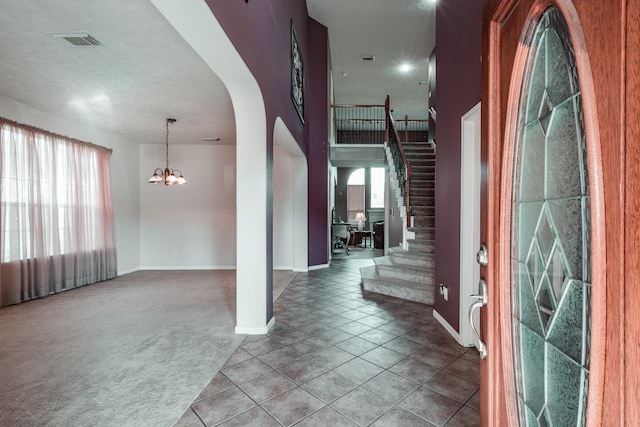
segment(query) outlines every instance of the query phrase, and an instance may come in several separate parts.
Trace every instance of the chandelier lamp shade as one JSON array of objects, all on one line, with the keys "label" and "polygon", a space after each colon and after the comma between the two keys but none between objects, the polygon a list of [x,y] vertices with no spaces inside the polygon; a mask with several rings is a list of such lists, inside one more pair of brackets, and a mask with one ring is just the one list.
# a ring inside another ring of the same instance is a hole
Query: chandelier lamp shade
[{"label": "chandelier lamp shade", "polygon": [[154,184],[179,185],[186,184],[187,182],[183,176],[181,171],[177,169],[173,169],[169,168],[169,124],[175,123],[177,119],[170,118],[166,118],[166,161],[165,168],[156,168],[148,183]]}]

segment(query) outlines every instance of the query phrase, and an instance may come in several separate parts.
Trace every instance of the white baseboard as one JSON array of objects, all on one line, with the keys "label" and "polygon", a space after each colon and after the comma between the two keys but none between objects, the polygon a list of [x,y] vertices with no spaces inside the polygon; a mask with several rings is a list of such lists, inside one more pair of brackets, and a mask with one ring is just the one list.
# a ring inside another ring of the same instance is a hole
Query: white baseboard
[{"label": "white baseboard", "polygon": [[293,266],[273,266],[273,270],[279,271],[284,270],[291,271],[293,270]]},{"label": "white baseboard", "polygon": [[304,268],[295,268],[291,271],[296,272],[305,272],[305,273],[309,271],[311,269],[308,267]]},{"label": "white baseboard", "polygon": [[324,268],[328,268],[329,266],[328,262],[327,264],[321,264],[307,267],[309,271],[316,270]]},{"label": "white baseboard", "polygon": [[125,270],[120,271],[120,269],[117,273],[117,276],[119,276],[132,273],[141,270],[138,268],[133,268]]},{"label": "white baseboard", "polygon": [[260,327],[245,327],[235,326],[234,331],[235,334],[258,335],[264,335],[268,334],[273,327],[275,323],[275,316],[273,316],[266,326]]},{"label": "white baseboard", "polygon": [[447,330],[447,332],[461,345],[463,345],[459,334],[434,308],[433,313],[434,318]]}]

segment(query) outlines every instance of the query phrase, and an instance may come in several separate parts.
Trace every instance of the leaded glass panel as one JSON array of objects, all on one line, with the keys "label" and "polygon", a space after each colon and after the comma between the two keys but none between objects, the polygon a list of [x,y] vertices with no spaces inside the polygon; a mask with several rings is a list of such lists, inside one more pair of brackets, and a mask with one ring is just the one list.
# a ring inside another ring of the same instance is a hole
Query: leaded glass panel
[{"label": "leaded glass panel", "polygon": [[515,321],[513,328],[517,396],[520,424],[530,426],[583,426],[585,422],[589,369],[590,297],[591,293],[589,190],[582,100],[573,49],[566,22],[557,8],[551,7],[543,14],[534,31],[521,90],[515,158],[512,209],[512,315]]}]

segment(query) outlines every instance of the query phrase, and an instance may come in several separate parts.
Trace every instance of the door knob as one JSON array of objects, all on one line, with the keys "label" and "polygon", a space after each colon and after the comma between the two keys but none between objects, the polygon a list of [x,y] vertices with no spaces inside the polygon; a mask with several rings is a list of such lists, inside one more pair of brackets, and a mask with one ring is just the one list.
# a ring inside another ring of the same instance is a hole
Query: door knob
[{"label": "door knob", "polygon": [[480,248],[476,255],[477,263],[484,267],[485,266],[487,266],[488,262],[488,251],[487,247],[483,244]]}]

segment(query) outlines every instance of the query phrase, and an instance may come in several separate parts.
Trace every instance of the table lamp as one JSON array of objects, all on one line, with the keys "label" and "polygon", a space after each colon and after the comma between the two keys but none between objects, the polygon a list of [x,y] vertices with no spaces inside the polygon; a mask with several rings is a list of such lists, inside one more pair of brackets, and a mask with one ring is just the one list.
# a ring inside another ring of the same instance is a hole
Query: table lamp
[{"label": "table lamp", "polygon": [[363,230],[364,222],[365,220],[366,222],[366,218],[364,214],[365,213],[357,213],[355,219],[358,223],[358,230],[361,231]]}]

